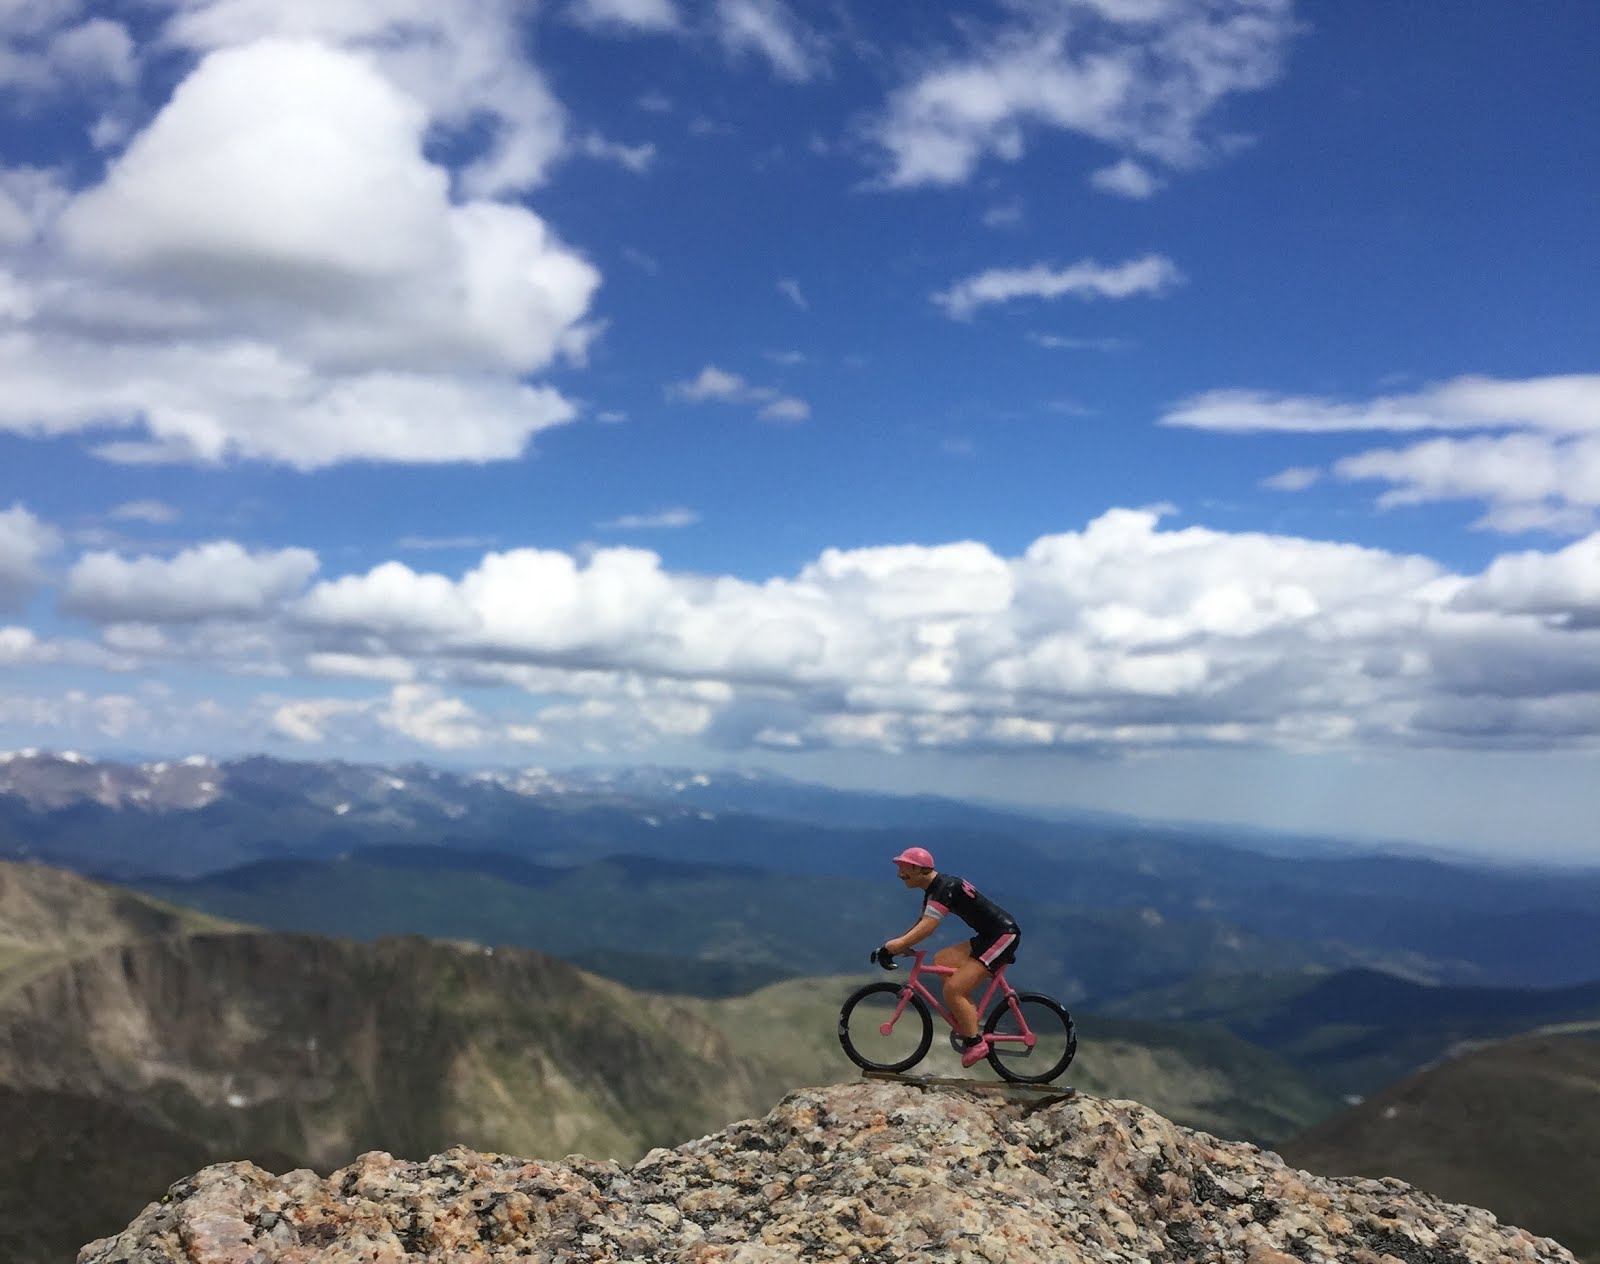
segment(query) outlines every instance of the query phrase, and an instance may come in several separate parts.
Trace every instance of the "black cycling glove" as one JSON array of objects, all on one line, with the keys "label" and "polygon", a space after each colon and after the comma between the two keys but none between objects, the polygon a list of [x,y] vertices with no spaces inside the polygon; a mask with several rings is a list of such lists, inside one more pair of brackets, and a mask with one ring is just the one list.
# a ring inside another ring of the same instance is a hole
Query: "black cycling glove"
[{"label": "black cycling glove", "polygon": [[892,955],[885,945],[874,950],[870,958],[872,962],[887,971],[892,971],[898,968]]}]

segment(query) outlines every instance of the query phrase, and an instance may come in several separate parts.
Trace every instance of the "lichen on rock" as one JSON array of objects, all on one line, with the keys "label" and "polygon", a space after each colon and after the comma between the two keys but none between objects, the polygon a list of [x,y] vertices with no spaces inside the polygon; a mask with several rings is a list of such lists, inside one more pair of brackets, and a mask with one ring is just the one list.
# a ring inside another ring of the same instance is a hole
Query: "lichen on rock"
[{"label": "lichen on rock", "polygon": [[457,1149],[417,1162],[372,1152],[325,1178],[304,1169],[275,1177],[246,1162],[212,1166],[174,1187],[121,1234],[84,1247],[78,1264],[591,1264],[678,1260],[688,1264],[789,1264],[794,1261],[949,1261],[955,1264],[1032,1264],[1039,1261],[1237,1261],[1243,1264],[1466,1264],[1574,1261],[1560,1245],[1498,1222],[1488,1211],[1445,1203],[1398,1181],[1318,1177],[1290,1168],[1272,1153],[1183,1128],[1134,1103],[1076,1095],[1023,1099],[988,1091],[866,1082],[793,1092],[768,1114],[671,1149],[655,1149],[630,1168],[573,1156],[555,1163]]}]

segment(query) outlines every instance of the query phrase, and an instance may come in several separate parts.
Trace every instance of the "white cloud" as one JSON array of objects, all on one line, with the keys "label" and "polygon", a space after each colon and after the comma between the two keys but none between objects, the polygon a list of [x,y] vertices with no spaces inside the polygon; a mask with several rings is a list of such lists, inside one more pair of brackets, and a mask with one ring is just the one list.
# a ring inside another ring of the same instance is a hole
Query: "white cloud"
[{"label": "white cloud", "polygon": [[567,13],[581,25],[634,33],[638,32],[655,33],[676,30],[682,21],[673,0],[568,0]]},{"label": "white cloud", "polygon": [[566,116],[540,73],[522,57],[521,7],[512,0],[462,0],[448,4],[415,0],[163,0],[173,13],[165,34],[172,42],[205,53],[279,38],[310,41],[359,53],[426,110],[429,122],[462,134],[470,128],[488,136],[486,147],[462,168],[461,183],[470,198],[497,198],[538,186],[567,148]]},{"label": "white cloud", "polygon": [[319,744],[329,739],[332,724],[347,717],[368,714],[372,704],[344,699],[300,699],[284,703],[273,710],[270,721],[270,729],[275,735],[306,744]]},{"label": "white cloud", "polygon": [[1020,201],[1013,201],[995,205],[985,210],[981,217],[981,221],[984,226],[994,228],[1015,228],[1023,222],[1025,215],[1024,207]]},{"label": "white cloud", "polygon": [[775,388],[751,385],[741,376],[707,364],[693,380],[671,384],[667,389],[669,397],[694,402],[717,402],[733,404],[759,405],[758,416],[761,420],[779,422],[802,422],[810,417],[810,407],[804,400],[783,394]]},{"label": "white cloud", "polygon": [[777,282],[777,289],[798,308],[802,310],[808,310],[809,305],[798,282],[791,278],[784,278]]},{"label": "white cloud", "polygon": [[537,370],[559,355],[599,281],[592,267],[554,242],[543,221],[521,208],[483,202],[451,205],[446,171],[422,158],[424,113],[358,58],[313,44],[273,41],[213,54],[179,87],[172,100],[112,167],[104,184],[78,197],[62,216],[61,233],[78,255],[189,285],[200,297],[223,297],[246,322],[276,328],[275,315],[292,314],[303,351],[322,362]]},{"label": "white cloud", "polygon": [[348,653],[320,652],[307,655],[305,662],[307,672],[314,676],[397,682],[410,682],[416,675],[416,664],[397,656],[373,657]]},{"label": "white cloud", "polygon": [[1392,485],[1378,499],[1383,507],[1453,500],[1483,500],[1491,506],[1480,525],[1514,532],[1538,528],[1581,533],[1600,523],[1600,437],[1564,440],[1524,433],[1520,434],[1433,439],[1402,449],[1373,450],[1338,460],[1333,468],[1340,477],[1353,480],[1376,480]]},{"label": "white cloud", "polygon": [[61,602],[64,610],[106,623],[181,623],[212,619],[248,619],[265,617],[302,590],[320,565],[314,552],[297,548],[251,553],[233,541],[218,541],[186,549],[170,559],[143,557],[129,560],[108,552],[89,553],[79,559],[67,576]]},{"label": "white cloud", "polygon": [[642,174],[650,169],[656,157],[656,147],[649,143],[629,145],[607,140],[597,134],[589,134],[578,145],[579,151],[589,157],[604,161],[613,162],[637,174]]},{"label": "white cloud", "polygon": [[821,67],[814,36],[802,26],[782,0],[716,0],[714,16],[718,36],[726,49],[734,55],[753,53],[765,59],[780,77],[797,82],[809,80]]},{"label": "white cloud", "polygon": [[1414,392],[1355,402],[1234,390],[1209,392],[1179,404],[1162,418],[1163,424],[1235,433],[1446,432],[1401,448],[1372,449],[1338,459],[1333,472],[1346,480],[1370,480],[1390,484],[1378,500],[1382,506],[1400,506],[1452,500],[1482,501],[1488,506],[1478,525],[1508,533],[1538,529],[1581,535],[1600,523],[1600,375],[1569,375],[1521,380],[1462,377]]},{"label": "white cloud", "polygon": [[1241,390],[1214,390],[1184,401],[1163,416],[1162,424],[1237,433],[1260,432],[1328,433],[1366,431],[1473,430],[1511,426],[1561,434],[1600,433],[1600,374],[1578,374],[1518,380],[1465,376],[1415,392],[1354,402]]},{"label": "white cloud", "polygon": [[489,373],[463,377],[386,370],[349,375],[319,372],[263,343],[231,343],[140,347],[132,342],[107,346],[79,338],[0,336],[0,372],[10,388],[0,399],[0,428],[24,433],[63,434],[116,425],[135,437],[101,443],[96,454],[113,461],[215,463],[238,459],[263,459],[309,470],[355,459],[418,462],[505,460],[522,455],[532,434],[571,419],[577,410],[550,387],[527,387]]},{"label": "white cloud", "polygon": [[811,414],[810,406],[803,400],[790,396],[780,396],[763,405],[757,414],[759,418],[766,421],[789,423],[802,422],[808,419]]},{"label": "white cloud", "polygon": [[1184,280],[1173,261],[1159,255],[1149,255],[1107,267],[1093,260],[1084,260],[1061,269],[1042,264],[1016,269],[992,269],[961,280],[932,297],[953,319],[969,318],[979,307],[1024,298],[1054,299],[1064,296],[1119,299],[1141,294],[1160,294]]},{"label": "white cloud", "polygon": [[32,242],[70,196],[62,184],[58,173],[35,167],[0,167],[0,246],[21,246]]},{"label": "white cloud", "polygon": [[1107,336],[1095,337],[1066,336],[1036,333],[1030,333],[1029,340],[1040,346],[1051,349],[1082,351],[1115,352],[1129,349],[1133,344],[1127,339]]},{"label": "white cloud", "polygon": [[1321,480],[1321,471],[1313,467],[1288,467],[1262,480],[1262,486],[1272,490],[1291,492],[1305,490]]},{"label": "white cloud", "polygon": [[1092,186],[1104,192],[1134,200],[1148,199],[1162,187],[1162,183],[1147,168],[1131,159],[1124,158],[1117,163],[1091,172],[1090,181]]},{"label": "white cloud", "polygon": [[731,401],[743,399],[749,388],[743,378],[712,365],[706,365],[694,380],[671,385],[669,394],[682,399],[698,402],[708,400]]},{"label": "white cloud", "polygon": [[48,57],[64,78],[79,86],[87,82],[103,81],[123,87],[130,86],[137,77],[137,64],[133,39],[123,24],[103,18],[95,18],[56,34],[50,42]]},{"label": "white cloud", "polygon": [[14,503],[10,509],[0,512],[0,609],[15,608],[41,581],[40,565],[45,557],[61,546],[60,533],[39,519],[20,503]]},{"label": "white cloud", "polygon": [[53,731],[104,739],[124,739],[134,733],[144,742],[161,736],[161,727],[155,721],[147,700],[123,693],[93,694],[75,689],[66,692],[43,695],[0,690],[0,730],[9,729],[34,736]]},{"label": "white cloud", "polygon": [[208,56],[110,169],[104,184],[80,194],[60,215],[59,235],[74,257],[30,294],[30,320],[0,339],[0,365],[10,388],[0,402],[0,428],[57,435],[111,424],[135,433],[98,449],[112,460],[216,461],[255,457],[311,468],[346,460],[485,461],[518,457],[538,430],[570,420],[577,411],[554,391],[518,381],[562,358],[580,361],[595,330],[583,323],[599,274],[522,206],[449,200],[449,174],[422,157],[426,113],[358,56],[307,42],[266,41]]},{"label": "white cloud", "polygon": [[135,521],[158,525],[170,524],[179,518],[178,511],[168,503],[158,500],[141,500],[121,504],[113,508],[108,515],[113,521]]},{"label": "white cloud", "polygon": [[36,1],[32,3],[9,5],[0,14],[0,86],[36,96],[70,91],[88,97],[104,96],[106,89],[128,89],[138,76],[133,40],[124,24],[98,16],[79,22],[80,5]]},{"label": "white cloud", "polygon": [[407,684],[395,686],[386,704],[375,712],[380,725],[404,737],[436,750],[457,750],[482,746],[494,735],[504,740],[505,733],[493,734],[481,715],[461,699],[448,696],[435,686]]},{"label": "white cloud", "polygon": [[1600,628],[1600,531],[1573,543],[1555,553],[1526,552],[1499,556],[1482,574],[1461,588],[1453,603],[1457,609],[1537,615],[1566,626]]},{"label": "white cloud", "polygon": [[894,186],[965,182],[987,156],[1013,161],[1023,154],[1029,129],[1062,129],[1176,167],[1204,160],[1217,146],[1205,137],[1205,120],[1226,97],[1263,88],[1277,79],[1294,25],[1289,0],[1163,0],[1159,3],[1107,3],[1103,0],[1063,0],[1055,4],[1010,5],[1010,23],[978,39],[971,54],[934,64],[893,94],[874,131],[888,158],[887,182]]},{"label": "white cloud", "polygon": [[603,529],[631,530],[636,529],[676,529],[696,525],[700,520],[700,514],[686,507],[674,507],[659,512],[648,514],[628,514],[600,524]]},{"label": "white cloud", "polygon": [[[311,584],[312,555],[215,546],[163,561],[90,555],[69,576],[63,606],[108,621],[100,659],[131,671],[174,660],[245,675],[330,677],[398,686],[372,698],[259,700],[229,721],[239,732],[274,732],[301,741],[414,743],[437,749],[478,749],[536,740],[594,753],[633,751],[661,741],[698,741],[728,748],[860,746],[888,750],[1266,748],[1336,751],[1391,748],[1600,749],[1600,532],[1557,553],[1508,554],[1476,575],[1455,574],[1432,560],[1339,543],[1193,527],[1162,529],[1160,509],[1119,509],[1006,557],[978,542],[828,550],[793,574],[759,580],[671,571],[649,550],[599,547],[580,556],[533,548],[487,554],[462,574],[420,573],[397,562]],[[8,634],[10,658],[83,657],[95,647],[46,646]]]},{"label": "white cloud", "polygon": [[318,584],[295,608],[296,615],[310,623],[337,626],[373,622],[399,633],[438,634],[464,630],[468,623],[452,581],[440,574],[418,574],[402,563],[390,561],[375,568],[364,576],[347,576]]},{"label": "white cloud", "polygon": [[0,666],[9,667],[34,663],[41,647],[36,634],[29,628],[12,625],[0,625]]}]

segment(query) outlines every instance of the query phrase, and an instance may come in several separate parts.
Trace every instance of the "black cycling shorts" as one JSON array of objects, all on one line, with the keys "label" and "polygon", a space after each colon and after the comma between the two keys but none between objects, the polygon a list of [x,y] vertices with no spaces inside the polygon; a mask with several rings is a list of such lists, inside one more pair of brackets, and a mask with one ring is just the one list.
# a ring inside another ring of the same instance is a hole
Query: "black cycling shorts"
[{"label": "black cycling shorts", "polygon": [[1014,961],[1020,941],[1020,931],[1014,928],[992,937],[973,936],[969,942],[973,956],[977,959],[993,974],[998,968]]}]

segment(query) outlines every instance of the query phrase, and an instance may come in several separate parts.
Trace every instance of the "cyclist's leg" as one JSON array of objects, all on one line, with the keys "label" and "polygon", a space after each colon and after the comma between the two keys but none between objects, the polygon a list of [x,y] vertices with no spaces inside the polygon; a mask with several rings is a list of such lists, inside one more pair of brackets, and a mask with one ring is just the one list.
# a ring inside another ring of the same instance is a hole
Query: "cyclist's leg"
[{"label": "cyclist's leg", "polygon": [[943,994],[945,1002],[955,1020],[956,1030],[965,1037],[975,1037],[978,1033],[979,1019],[970,994],[990,976],[987,968],[974,956],[970,942],[960,942],[941,949],[935,956],[935,964],[953,968],[955,972],[944,979]]}]

